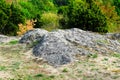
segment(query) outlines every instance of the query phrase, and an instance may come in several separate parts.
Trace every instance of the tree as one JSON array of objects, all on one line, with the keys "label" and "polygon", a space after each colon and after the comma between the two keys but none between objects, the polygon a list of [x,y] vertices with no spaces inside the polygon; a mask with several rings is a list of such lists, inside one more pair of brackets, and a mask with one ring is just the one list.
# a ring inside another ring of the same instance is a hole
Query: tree
[{"label": "tree", "polygon": [[107,25],[106,18],[102,13],[98,6],[91,0],[91,3],[87,2],[84,0],[76,0],[74,1],[75,0],[71,1],[69,6],[68,9],[67,15],[69,20],[68,19],[68,24],[69,28],[74,28],[72,27],[80,28],[80,29],[92,31],[97,32],[105,32],[109,31],[107,29]]},{"label": "tree", "polygon": [[35,17],[39,12],[40,14],[40,10],[38,10],[33,4],[29,2],[23,2],[25,1],[21,2],[23,1],[19,2],[20,8],[24,17],[27,19],[31,19]]},{"label": "tree", "polygon": [[8,35],[16,35],[17,34],[18,26],[19,23],[24,23],[25,18],[24,17],[22,14],[20,9],[12,3],[11,5],[5,4],[7,3],[3,0],[1,0],[0,3],[0,18],[1,16],[0,21],[0,33]]},{"label": "tree", "polygon": [[120,16],[120,0],[114,0],[114,4],[116,8],[116,10],[119,16]]},{"label": "tree", "polygon": [[30,0],[29,2],[33,4],[36,8],[37,9],[43,12],[54,11],[56,11],[56,8],[53,3],[52,0]]},{"label": "tree", "polygon": [[70,0],[55,0],[53,1],[55,5],[56,4],[58,6],[64,6],[68,5],[69,1]]},{"label": "tree", "polygon": [[9,16],[8,18],[9,15],[10,17],[10,10],[9,5],[6,4],[4,0],[0,0],[0,33],[3,33],[6,25],[8,21]]},{"label": "tree", "polygon": [[43,24],[41,20],[41,15],[39,14],[38,13],[34,20],[36,20],[36,22],[34,22],[35,26],[34,24],[34,28],[42,28],[40,27],[44,25]]},{"label": "tree", "polygon": [[10,16],[7,17],[9,17],[8,20],[8,21],[4,29],[4,33],[2,34],[16,35],[18,30],[18,24],[20,23],[24,23],[25,19],[20,10],[17,6],[16,8],[14,4],[11,4],[10,9]]}]

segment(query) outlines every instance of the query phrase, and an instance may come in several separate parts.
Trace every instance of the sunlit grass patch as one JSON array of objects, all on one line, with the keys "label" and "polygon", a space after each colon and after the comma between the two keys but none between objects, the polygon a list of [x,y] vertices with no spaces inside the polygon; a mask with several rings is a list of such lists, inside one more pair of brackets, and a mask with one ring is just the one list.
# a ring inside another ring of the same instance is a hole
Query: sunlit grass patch
[{"label": "sunlit grass patch", "polygon": [[114,57],[119,58],[120,58],[120,53],[115,53],[111,55]]},{"label": "sunlit grass patch", "polygon": [[64,72],[68,72],[68,70],[69,69],[65,68],[61,71]]},{"label": "sunlit grass patch", "polygon": [[87,57],[90,58],[97,58],[98,56],[98,54],[96,53],[94,54],[88,54]]},{"label": "sunlit grass patch", "polygon": [[8,43],[9,44],[14,45],[18,43],[20,41],[16,40],[13,40]]},{"label": "sunlit grass patch", "polygon": [[0,66],[0,71],[4,71],[8,69],[4,66]]}]

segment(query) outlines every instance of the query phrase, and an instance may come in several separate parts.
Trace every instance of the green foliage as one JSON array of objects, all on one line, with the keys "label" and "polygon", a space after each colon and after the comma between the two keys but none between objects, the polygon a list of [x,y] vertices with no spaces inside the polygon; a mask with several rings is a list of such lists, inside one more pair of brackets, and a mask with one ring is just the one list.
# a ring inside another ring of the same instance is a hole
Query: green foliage
[{"label": "green foliage", "polygon": [[42,15],[38,14],[37,15],[35,18],[36,22],[34,22],[35,26],[34,24],[34,28],[41,28],[41,27],[43,24],[41,20],[41,16]]},{"label": "green foliage", "polygon": [[69,4],[69,0],[53,0],[54,4],[56,4],[58,6],[64,6]]},{"label": "green foliage", "polygon": [[98,5],[102,12],[106,17],[107,21],[107,25],[110,25],[108,27],[108,31],[111,32],[116,32],[118,28],[117,25],[117,24],[119,20],[119,16],[118,16],[116,11],[115,10],[115,6],[112,6],[112,1],[110,4],[109,2],[104,5],[103,3],[97,2]]},{"label": "green foliage", "polygon": [[120,0],[114,0],[114,4],[116,8],[116,10],[119,16],[120,16]]},{"label": "green foliage", "polygon": [[66,68],[64,68],[62,72],[68,72],[68,69]]},{"label": "green foliage", "polygon": [[[30,0],[32,1],[24,2],[25,3],[26,3],[26,6],[25,5],[24,3],[23,5],[23,1],[21,5],[24,6],[25,6],[23,9],[25,9],[26,10],[27,8],[26,14],[27,16],[27,13],[31,15],[32,19],[33,17],[35,21],[36,19],[35,26],[33,27],[37,28],[41,28],[41,26],[45,25],[46,27],[46,23],[49,23],[44,21],[42,21],[44,20],[40,18],[43,17],[44,13],[45,15],[47,12],[49,17],[49,13],[52,12],[57,12],[57,9],[53,3],[52,0]],[[28,5],[29,3],[31,7],[28,7]],[[33,10],[34,11],[29,11],[29,10]],[[29,12],[30,13],[27,12],[28,10]]]},{"label": "green foliage", "polygon": [[6,67],[4,66],[0,66],[0,71],[5,71],[6,69]]},{"label": "green foliage", "polygon": [[40,28],[43,28],[49,31],[53,30],[54,29],[58,29],[59,27],[59,20],[61,17],[55,13],[49,12],[42,14],[41,17],[41,21],[43,26]]},{"label": "green foliage", "polygon": [[97,32],[106,32],[108,31],[107,26],[106,18],[102,13],[98,6],[92,1],[91,3],[88,3],[83,0],[74,0],[76,1],[71,1],[71,2],[68,9],[67,15],[69,20],[68,21],[68,28],[74,28],[72,27],[80,28],[80,29],[92,31]]},{"label": "green foliage", "polygon": [[98,54],[88,54],[87,57],[92,58],[97,58],[98,56]]},{"label": "green foliage", "polygon": [[18,40],[13,40],[9,42],[9,44],[14,45],[18,43]]},{"label": "green foliage", "polygon": [[57,24],[58,17],[57,14],[49,12],[50,13],[46,13],[42,14],[41,19],[44,25],[45,24],[56,23]]},{"label": "green foliage", "polygon": [[45,75],[41,74],[36,74],[35,77],[43,77]]},{"label": "green foliage", "polygon": [[10,18],[8,17],[10,12],[9,5],[5,4],[5,2],[6,1],[2,0],[0,2],[0,33],[3,33],[4,31],[4,29],[8,21],[6,21]]},{"label": "green foliage", "polygon": [[23,1],[19,2],[19,4],[21,8],[21,10],[23,14],[23,17],[24,15],[26,19],[31,19],[35,17],[36,15],[37,14],[41,12],[37,9],[36,8],[33,4],[29,2],[23,2],[25,1],[21,2]]},{"label": "green foliage", "polygon": [[36,8],[37,9],[42,11],[43,12],[55,11],[56,13],[56,8],[51,0],[32,0],[28,1],[31,2]]},{"label": "green foliage", "polygon": [[113,58],[114,57],[120,58],[120,53],[116,53],[112,54]]},{"label": "green foliage", "polygon": [[53,75],[48,76],[44,74],[43,74],[39,73],[41,74],[36,74],[33,78],[33,79],[42,80],[51,80],[55,78],[55,76]]},{"label": "green foliage", "polygon": [[64,16],[61,18],[60,17],[59,24],[62,28],[66,28],[68,19],[67,14],[68,10],[68,6],[61,6],[60,8],[59,6],[58,13],[59,14]]},{"label": "green foliage", "polygon": [[12,3],[11,5],[6,4],[4,0],[0,1],[0,18],[1,16],[0,21],[1,21],[0,24],[0,33],[8,35],[16,35],[16,33],[18,29],[18,24],[20,23],[24,23],[24,19],[25,21],[24,17],[23,17],[20,9]]},{"label": "green foliage", "polygon": [[[34,27],[37,28],[44,28],[50,31],[54,29],[61,28],[74,28],[74,27],[86,30],[97,32],[110,32],[119,31],[120,26],[119,21],[119,19],[118,14],[120,17],[120,0],[14,0],[7,0],[7,3],[5,2],[6,0],[0,0],[0,34],[12,35],[16,35],[16,32],[18,32],[18,24],[22,23],[23,25],[25,20],[32,20],[34,19],[36,21]],[[102,4],[99,4],[100,3]],[[108,4],[109,3],[111,4]],[[60,26],[62,27],[59,27]]]},{"label": "green foliage", "polygon": [[21,68],[20,67],[20,62],[16,62],[12,64],[11,68],[14,70]]}]

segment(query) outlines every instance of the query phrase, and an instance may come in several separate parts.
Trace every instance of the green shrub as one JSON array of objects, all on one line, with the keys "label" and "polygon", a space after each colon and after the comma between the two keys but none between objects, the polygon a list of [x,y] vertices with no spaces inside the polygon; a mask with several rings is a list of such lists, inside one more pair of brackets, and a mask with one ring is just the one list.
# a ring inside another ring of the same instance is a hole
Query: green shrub
[{"label": "green shrub", "polygon": [[62,72],[68,72],[68,69],[66,68],[64,68]]},{"label": "green shrub", "polygon": [[23,14],[23,17],[24,15],[26,19],[31,19],[35,17],[36,17],[36,15],[42,11],[38,10],[38,8],[36,8],[36,6],[29,2],[20,1],[19,4],[21,8],[20,8]]},{"label": "green shrub", "polygon": [[57,24],[59,16],[58,18],[57,14],[49,12],[50,13],[43,13],[41,17],[41,19],[44,25],[45,24],[53,23]]},{"label": "green shrub", "polygon": [[58,6],[64,6],[69,4],[69,0],[53,0],[54,4],[56,4]]},{"label": "green shrub", "polygon": [[88,54],[87,57],[90,58],[97,58],[98,56],[99,55],[95,53],[93,54]]},{"label": "green shrub", "polygon": [[0,0],[0,31],[1,35],[4,31],[4,30],[9,18],[10,8],[9,6],[11,5],[7,5],[4,0]]},{"label": "green shrub", "polygon": [[41,14],[37,14],[37,16],[35,18],[36,22],[34,22],[35,26],[34,24],[34,28],[41,28],[41,27],[43,24],[41,18]]},{"label": "green shrub", "polygon": [[116,8],[116,10],[119,16],[120,16],[120,0],[114,0],[114,4]]},{"label": "green shrub", "polygon": [[53,0],[30,0],[29,2],[33,4],[36,8],[37,9],[43,12],[47,12],[51,11],[56,12],[57,11],[55,6],[52,1]]},{"label": "green shrub", "polygon": [[18,43],[18,40],[13,40],[9,42],[9,44],[14,45]]},{"label": "green shrub", "polygon": [[106,18],[102,13],[98,6],[94,3],[95,2],[91,0],[91,1],[92,2],[88,3],[84,0],[74,0],[76,1],[71,1],[69,7],[68,5],[68,10],[67,15],[69,20],[68,21],[68,28],[75,28],[73,27],[79,28],[85,30],[87,30],[97,32],[107,32],[108,30]]},{"label": "green shrub", "polygon": [[4,66],[0,66],[0,71],[5,71],[6,69],[6,67]]},{"label": "green shrub", "polygon": [[43,26],[41,27],[49,31],[53,30],[54,29],[58,29],[59,27],[59,23],[60,15],[59,17],[56,13],[48,12],[47,13],[43,13],[41,16],[41,21]]},{"label": "green shrub", "polygon": [[62,6],[58,8],[58,14],[63,16],[59,19],[59,25],[62,26],[60,27],[64,29],[65,27],[66,29],[68,19],[67,15],[66,15],[68,11],[68,6]]},{"label": "green shrub", "polygon": [[102,13],[106,16],[108,28],[109,33],[110,32],[117,32],[119,30],[117,26],[119,21],[119,17],[116,11],[115,10],[115,6],[113,6],[113,4],[112,0],[110,0],[112,1],[108,0],[104,3],[103,1],[103,3],[99,2],[96,2],[96,3],[99,7],[100,8]]},{"label": "green shrub", "polygon": [[12,3],[11,5],[5,4],[7,3],[3,0],[1,0],[0,3],[0,18],[1,16],[0,21],[0,32],[1,34],[12,35],[16,35],[17,34],[18,26],[19,23],[24,23],[25,18],[24,17],[22,14],[21,10],[16,6]]}]

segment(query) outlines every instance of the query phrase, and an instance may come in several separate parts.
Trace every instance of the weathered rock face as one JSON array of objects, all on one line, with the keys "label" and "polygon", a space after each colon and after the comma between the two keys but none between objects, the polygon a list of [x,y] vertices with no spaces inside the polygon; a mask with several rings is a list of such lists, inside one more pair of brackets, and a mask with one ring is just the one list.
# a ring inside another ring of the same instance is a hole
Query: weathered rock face
[{"label": "weathered rock face", "polygon": [[119,40],[120,40],[120,33],[107,33],[105,36],[108,38],[116,40],[116,39]]},{"label": "weathered rock face", "polygon": [[73,46],[72,45],[72,44],[68,42],[63,38],[64,36],[58,34],[53,32],[54,33],[50,33],[44,36],[38,45],[34,47],[33,52],[33,53],[35,56],[39,56],[43,58],[48,61],[48,63],[55,66],[60,65],[66,64],[72,61],[73,57],[70,55],[76,52],[76,48]]},{"label": "weathered rock face", "polygon": [[6,41],[8,37],[3,35],[0,35],[0,43],[5,42]]},{"label": "weathered rock face", "polygon": [[90,52],[91,53],[105,53],[116,52],[120,53],[120,43],[118,41],[114,40],[113,40],[106,38],[106,36],[95,33],[90,32],[81,30],[79,29],[73,28],[75,29],[66,30],[66,32],[65,36],[66,40],[72,43],[76,43],[78,46],[83,47],[87,47],[85,48],[81,48],[85,50],[87,48]]},{"label": "weathered rock face", "polygon": [[10,36],[9,38],[9,36],[1,35],[0,36],[0,43],[5,43],[9,42],[13,40],[19,40],[19,37]]},{"label": "weathered rock face", "polygon": [[45,30],[44,35],[40,33],[38,34],[35,30],[29,33],[29,32],[26,34],[31,34],[35,36],[38,35],[37,37],[32,37],[32,40],[30,36],[24,35],[25,38],[27,36],[27,40],[24,41],[36,41],[36,40],[40,42],[33,48],[33,53],[36,57],[40,57],[47,61],[50,64],[54,66],[57,66],[69,63],[75,60],[77,58],[74,56],[79,55],[83,55],[95,53],[105,53],[103,54],[111,53],[115,52],[120,53],[120,42],[119,42],[116,40],[112,40],[107,38],[106,36],[95,33],[90,32],[81,30],[76,28],[72,28],[74,29],[63,30],[59,30],[47,33]]},{"label": "weathered rock face", "polygon": [[44,34],[49,33],[45,30],[41,29],[33,29],[35,30],[31,30],[25,33],[23,37],[21,38],[19,42],[22,43],[26,43],[31,44],[36,41],[39,41]]}]

